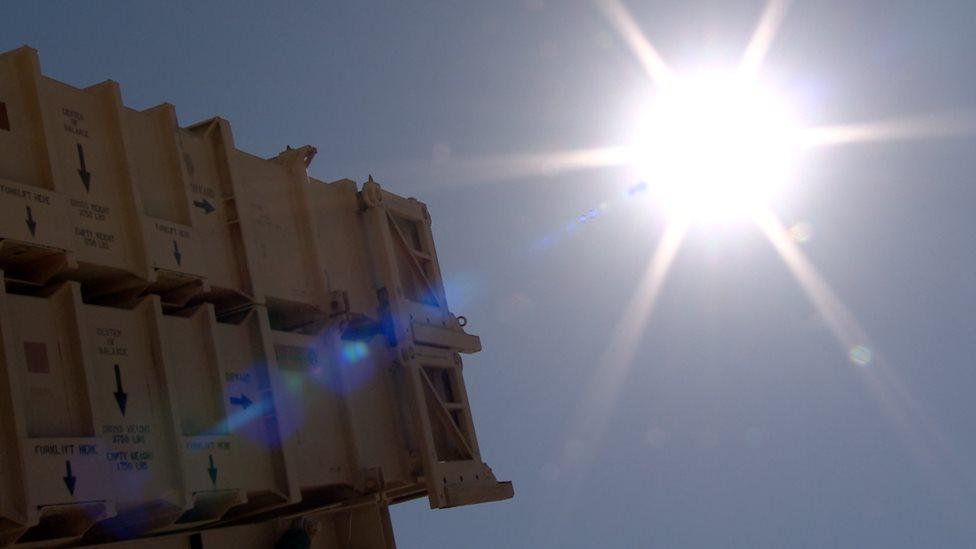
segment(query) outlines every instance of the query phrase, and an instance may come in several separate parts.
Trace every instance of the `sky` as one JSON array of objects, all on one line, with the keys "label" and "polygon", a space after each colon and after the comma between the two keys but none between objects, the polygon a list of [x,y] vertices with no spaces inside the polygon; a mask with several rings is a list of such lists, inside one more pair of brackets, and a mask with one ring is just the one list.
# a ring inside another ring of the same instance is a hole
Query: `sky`
[{"label": "sky", "polygon": [[[788,187],[771,207],[787,228],[802,224],[802,237],[789,241],[816,273],[805,286],[764,232],[752,224],[691,226],[678,247],[645,324],[629,321],[645,270],[669,224],[658,207],[630,191],[641,180],[628,165],[559,169],[559,162],[532,162],[551,153],[619,145],[655,85],[601,5],[594,1],[501,0],[494,2],[1,2],[0,52],[28,44],[39,50],[44,74],[78,86],[116,79],[127,105],[141,110],[166,101],[175,105],[182,125],[219,115],[231,121],[238,148],[263,156],[308,143],[319,149],[309,173],[322,180],[374,178],[388,189],[428,203],[451,308],[483,339],[484,352],[465,358],[465,377],[484,460],[517,490],[511,501],[433,512],[423,500],[397,506],[391,511],[399,547],[749,547],[971,547],[976,545],[976,438],[972,392],[976,387],[976,245],[976,130],[976,80],[971,53],[976,50],[976,6],[966,1],[793,1],[786,11],[760,71],[789,95],[800,119],[810,126],[829,126],[885,120],[915,120],[898,136],[804,151]],[[676,71],[737,65],[765,7],[765,0],[629,1],[622,4],[665,62]],[[828,287],[826,309],[804,289]]]}]

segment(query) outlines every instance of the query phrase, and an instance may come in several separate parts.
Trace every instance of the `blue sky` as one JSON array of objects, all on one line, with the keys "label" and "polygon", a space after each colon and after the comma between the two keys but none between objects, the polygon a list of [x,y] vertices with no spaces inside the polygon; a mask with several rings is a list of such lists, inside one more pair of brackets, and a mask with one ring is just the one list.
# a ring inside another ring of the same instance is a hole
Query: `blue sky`
[{"label": "blue sky", "polygon": [[[395,192],[416,196],[429,205],[452,308],[483,338],[485,351],[467,359],[465,372],[483,455],[499,477],[515,481],[517,497],[509,502],[434,512],[421,501],[399,506],[393,513],[399,547],[972,547],[976,542],[976,435],[973,430],[976,344],[975,141],[971,133],[829,147],[804,154],[789,193],[774,206],[786,225],[806,222],[813,236],[799,246],[863,330],[873,363],[855,365],[764,234],[754,227],[693,228],[684,240],[600,432],[579,431],[579,419],[599,382],[598,362],[622,329],[619,323],[666,224],[655,209],[624,198],[636,181],[629,169],[612,168],[488,177],[468,159],[617,145],[651,85],[626,45],[592,2],[527,0],[490,2],[208,2],[4,2],[0,8],[0,51],[28,44],[40,51],[44,73],[77,86],[117,79],[127,105],[138,109],[173,102],[184,125],[219,114],[232,122],[238,147],[267,157],[290,145],[314,144],[320,150],[310,173],[323,180],[373,177]],[[970,2],[794,1],[762,69],[793,96],[804,121],[815,126],[933,114],[943,121],[972,120],[976,99],[972,54],[976,49],[976,8]],[[737,64],[763,7],[761,0],[683,2],[627,2],[637,23],[672,68]],[[605,200],[615,206],[567,233],[566,226]]]}]

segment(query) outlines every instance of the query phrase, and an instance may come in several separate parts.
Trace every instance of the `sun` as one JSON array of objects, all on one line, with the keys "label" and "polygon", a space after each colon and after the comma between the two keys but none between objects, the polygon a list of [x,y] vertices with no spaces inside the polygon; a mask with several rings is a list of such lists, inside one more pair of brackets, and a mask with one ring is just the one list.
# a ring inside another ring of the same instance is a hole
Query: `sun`
[{"label": "sun", "polygon": [[694,223],[749,219],[775,199],[789,182],[797,148],[797,124],[784,96],[754,77],[748,77],[737,71],[717,71],[713,70],[675,77],[658,91],[640,115],[630,152],[630,162],[646,185],[650,195],[668,214]]}]

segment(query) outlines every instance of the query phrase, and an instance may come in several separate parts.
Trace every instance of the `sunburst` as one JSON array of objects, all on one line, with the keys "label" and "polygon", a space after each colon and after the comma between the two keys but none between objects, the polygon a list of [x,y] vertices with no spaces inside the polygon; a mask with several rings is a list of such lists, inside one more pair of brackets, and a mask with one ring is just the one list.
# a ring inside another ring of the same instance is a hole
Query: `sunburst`
[{"label": "sunburst", "polygon": [[[638,345],[689,224],[731,212],[751,219],[767,238],[853,364],[860,369],[866,385],[920,464],[932,464],[931,453],[937,449],[952,455],[945,438],[896,375],[870,348],[867,333],[811,262],[772,209],[770,194],[789,178],[789,158],[810,148],[876,142],[970,135],[976,132],[976,114],[969,112],[932,113],[837,125],[805,127],[796,125],[761,81],[762,64],[787,13],[788,1],[768,0],[739,65],[702,85],[670,68],[620,0],[596,0],[598,7],[641,65],[662,100],[648,123],[656,126],[632,143],[600,149],[602,158],[589,151],[569,151],[533,158],[526,172],[543,165],[551,173],[578,168],[631,164],[647,175],[648,187],[659,191],[652,198],[671,203],[669,224],[594,373],[569,439],[569,448],[550,467],[557,473],[570,466],[584,464],[597,446],[634,359]],[[768,165],[769,158],[785,159],[783,164]]]}]

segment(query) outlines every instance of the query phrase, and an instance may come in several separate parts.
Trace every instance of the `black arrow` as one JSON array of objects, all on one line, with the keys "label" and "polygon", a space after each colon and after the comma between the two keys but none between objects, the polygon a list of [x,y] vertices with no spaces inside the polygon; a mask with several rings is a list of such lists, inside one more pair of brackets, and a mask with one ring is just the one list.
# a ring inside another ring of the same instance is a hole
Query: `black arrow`
[{"label": "black arrow", "polygon": [[204,211],[205,214],[208,214],[216,210],[215,206],[210,203],[205,197],[202,201],[193,201],[193,206],[200,208]]},{"label": "black arrow", "polygon": [[63,477],[64,482],[70,494],[73,495],[74,493],[77,478],[73,474],[70,460],[65,462],[66,466],[66,476]]},{"label": "black arrow", "polygon": [[77,146],[80,167],[78,172],[85,187],[86,192],[90,191],[91,173],[87,171],[83,147],[80,143]]},{"label": "black arrow", "polygon": [[26,223],[28,228],[32,236],[35,236],[37,222],[33,219],[32,210],[30,206],[26,206],[26,216],[27,214]]},{"label": "black arrow", "polygon": [[215,488],[216,485],[217,473],[217,469],[214,464],[212,453],[209,457],[209,462],[208,473]]},{"label": "black arrow", "polygon": [[114,395],[121,413],[124,417],[126,410],[127,398],[128,394],[124,392],[122,384],[120,369],[119,365],[115,363],[114,370],[117,390],[113,393]]},{"label": "black arrow", "polygon": [[240,397],[230,397],[230,403],[233,405],[240,405],[243,409],[247,409],[252,403],[252,402],[246,395],[242,393]]},{"label": "black arrow", "polygon": [[173,251],[174,257],[178,265],[181,265],[181,261],[182,255],[179,249],[178,244],[176,240],[173,240]]}]

